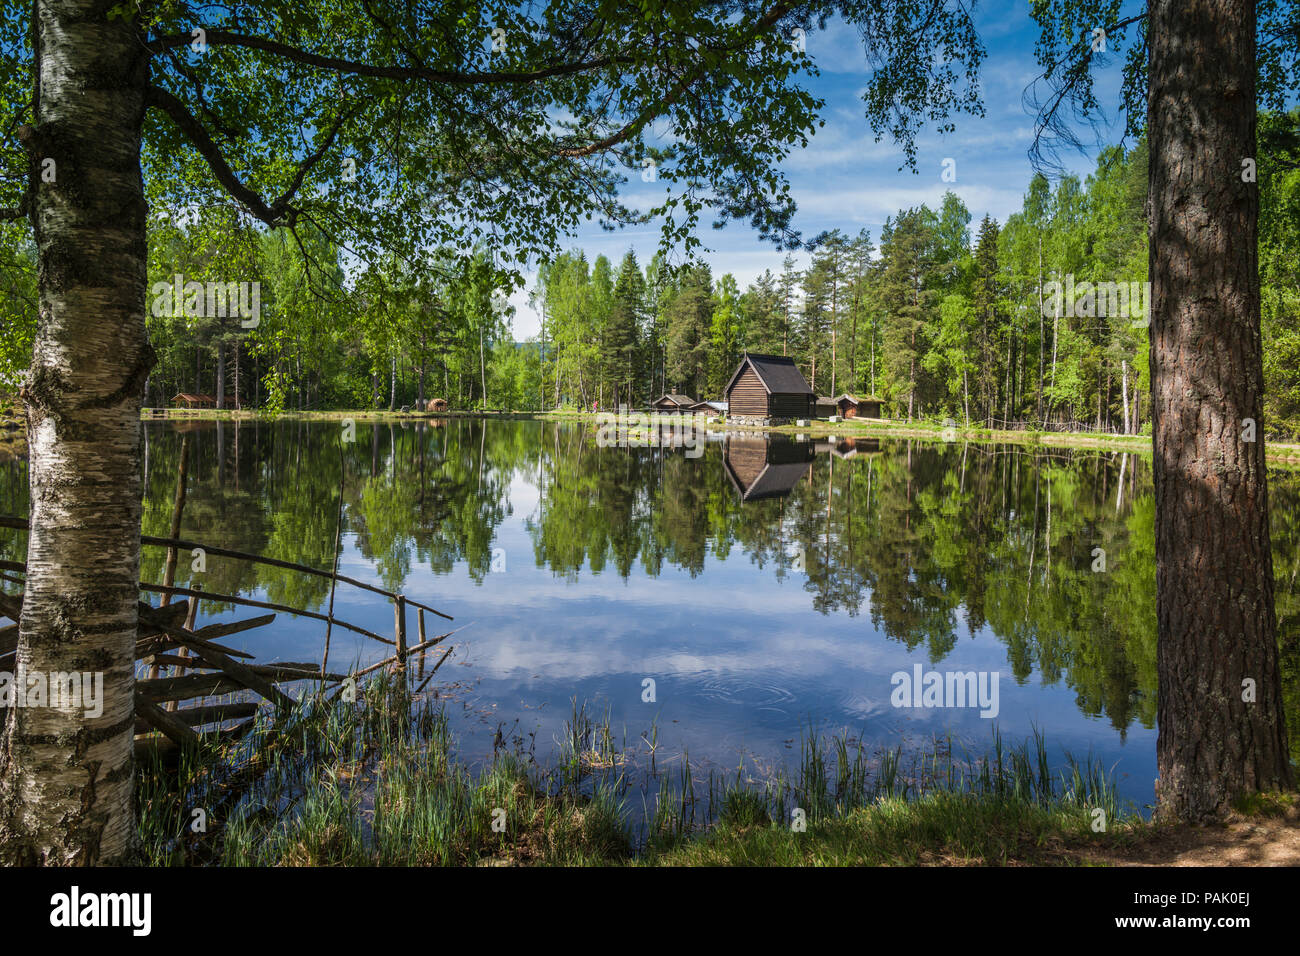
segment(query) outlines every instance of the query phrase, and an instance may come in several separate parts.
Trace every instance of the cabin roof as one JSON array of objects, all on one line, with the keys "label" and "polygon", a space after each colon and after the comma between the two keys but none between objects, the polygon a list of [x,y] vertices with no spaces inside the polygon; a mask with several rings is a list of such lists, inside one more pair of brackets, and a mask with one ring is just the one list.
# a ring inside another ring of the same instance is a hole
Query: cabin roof
[{"label": "cabin roof", "polygon": [[692,397],[675,393],[667,393],[659,398],[654,404],[658,404],[667,400],[679,405],[695,405],[696,403]]},{"label": "cabin roof", "polygon": [[751,367],[768,393],[797,394],[809,395],[813,394],[804,377],[791,357],[746,353],[726,386],[725,392],[729,393],[747,365]]},{"label": "cabin roof", "polygon": [[742,501],[751,501],[760,499],[782,497],[789,494],[797,483],[806,475],[810,467],[809,461],[790,463],[768,463],[750,485],[746,488],[728,461],[726,469],[728,476],[741,496]]}]

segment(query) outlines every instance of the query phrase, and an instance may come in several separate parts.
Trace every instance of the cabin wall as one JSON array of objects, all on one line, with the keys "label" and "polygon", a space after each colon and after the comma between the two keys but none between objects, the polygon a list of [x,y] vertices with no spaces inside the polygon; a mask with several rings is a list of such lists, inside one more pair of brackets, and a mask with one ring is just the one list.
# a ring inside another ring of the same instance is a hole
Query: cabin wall
[{"label": "cabin wall", "polygon": [[754,370],[748,365],[727,394],[728,416],[768,417],[768,397],[766,391]]},{"label": "cabin wall", "polygon": [[792,418],[796,419],[809,417],[812,407],[812,396],[806,394],[792,393],[777,393],[770,396],[770,406],[769,417],[778,418]]}]

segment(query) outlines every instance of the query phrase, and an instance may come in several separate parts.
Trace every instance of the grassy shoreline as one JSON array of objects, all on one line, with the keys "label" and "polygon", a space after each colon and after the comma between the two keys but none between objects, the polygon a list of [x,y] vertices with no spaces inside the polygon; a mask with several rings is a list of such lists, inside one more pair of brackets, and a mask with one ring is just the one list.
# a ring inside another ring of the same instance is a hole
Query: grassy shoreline
[{"label": "grassy shoreline", "polygon": [[[919,421],[911,422],[855,420],[832,423],[824,420],[811,420],[809,425],[753,426],[730,425],[724,422],[702,425],[709,432],[773,433],[821,438],[910,438],[939,443],[966,442],[1010,444],[1059,448],[1096,449],[1150,455],[1152,451],[1151,435],[1122,436],[1108,433],[992,429],[960,426],[949,429],[938,423]],[[273,413],[256,411],[159,409],[142,412],[143,420],[184,421],[188,420],[271,421],[279,418],[328,421],[405,422],[452,418],[589,422],[595,423],[601,413],[575,410],[531,412],[527,411],[496,412],[452,411],[435,414],[379,410],[310,411]],[[1300,443],[1266,442],[1266,459],[1273,464],[1300,466]]]},{"label": "grassy shoreline", "polygon": [[[706,815],[694,812],[706,799],[703,780],[691,783],[689,767],[661,776],[659,793],[651,792],[639,826],[629,821],[629,801],[636,801],[609,729],[577,707],[556,761],[546,768],[530,767],[514,755],[501,753],[476,771],[459,762],[445,716],[427,700],[413,701],[387,676],[367,686],[357,704],[325,703],[309,694],[283,725],[264,718],[251,736],[237,745],[188,753],[178,770],[155,764],[142,766],[138,786],[140,862],[150,865],[507,865],[655,866],[734,865],[1074,865],[1130,851],[1163,829],[1118,803],[1112,779],[1092,760],[1051,771],[1042,738],[1007,748],[995,732],[992,749],[980,758],[955,758],[951,752],[922,755],[915,772],[904,772],[897,751],[875,757],[841,738],[805,737],[796,772],[759,781],[708,777]],[[212,828],[194,833],[194,807],[204,807]],[[238,770],[238,757],[256,770]]]}]

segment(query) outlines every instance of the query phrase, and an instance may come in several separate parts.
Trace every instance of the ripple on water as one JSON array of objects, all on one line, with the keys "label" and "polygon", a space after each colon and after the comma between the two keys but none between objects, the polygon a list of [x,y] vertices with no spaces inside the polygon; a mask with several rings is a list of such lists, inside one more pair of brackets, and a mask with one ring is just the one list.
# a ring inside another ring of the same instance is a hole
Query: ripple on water
[{"label": "ripple on water", "polygon": [[700,695],[704,700],[718,704],[744,706],[784,714],[789,714],[796,699],[796,694],[789,689],[759,676],[721,677],[715,674],[700,675],[697,683]]}]

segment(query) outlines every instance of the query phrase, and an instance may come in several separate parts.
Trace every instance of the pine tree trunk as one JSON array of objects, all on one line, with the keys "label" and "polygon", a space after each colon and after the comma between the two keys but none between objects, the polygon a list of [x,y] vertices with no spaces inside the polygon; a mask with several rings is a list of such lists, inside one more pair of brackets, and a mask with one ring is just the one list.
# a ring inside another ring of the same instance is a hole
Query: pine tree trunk
[{"label": "pine tree trunk", "polygon": [[[30,446],[31,528],[17,662],[27,673],[84,672],[102,674],[103,711],[92,718],[81,703],[8,709],[0,751],[0,862],[26,864],[89,865],[124,861],[133,847],[133,692],[141,513],[140,448],[142,386],[155,360],[145,332],[146,211],[139,160],[147,63],[139,40],[127,18],[107,19],[103,0],[39,0],[34,5],[38,74],[34,130],[23,131],[35,171],[33,227],[40,258],[39,313],[31,367],[23,389]],[[43,182],[39,174],[42,159],[55,159],[55,182]]]},{"label": "pine tree trunk", "polygon": [[[1241,179],[1242,160],[1255,154],[1256,5],[1250,0],[1151,0],[1149,92],[1152,320],[1151,334],[1158,619],[1158,813],[1167,819],[1200,820],[1222,811],[1243,793],[1286,786],[1291,778],[1281,697],[1262,419],[1263,387],[1257,254],[1258,187]],[[1254,683],[1254,702],[1243,700],[1246,681]],[[1255,436],[1248,433],[1247,418],[1258,424]]]}]

